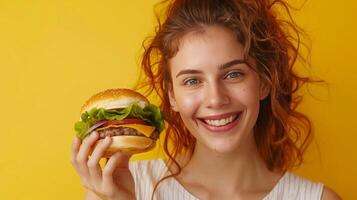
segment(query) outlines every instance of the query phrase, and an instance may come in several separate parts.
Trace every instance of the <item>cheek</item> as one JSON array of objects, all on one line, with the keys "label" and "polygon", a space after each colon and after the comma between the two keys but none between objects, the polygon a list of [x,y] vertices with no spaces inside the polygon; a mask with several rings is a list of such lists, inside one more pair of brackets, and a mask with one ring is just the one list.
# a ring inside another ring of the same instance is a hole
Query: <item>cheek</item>
[{"label": "cheek", "polygon": [[253,106],[259,105],[260,100],[259,89],[255,84],[246,84],[244,86],[237,90],[238,89],[234,90],[237,92],[232,93],[235,97],[233,98],[239,100],[242,104],[248,107]]},{"label": "cheek", "polygon": [[194,114],[202,103],[201,101],[202,97],[201,97],[200,93],[197,93],[181,91],[178,90],[175,94],[177,106],[178,106],[178,110],[181,114],[182,115],[189,116]]}]

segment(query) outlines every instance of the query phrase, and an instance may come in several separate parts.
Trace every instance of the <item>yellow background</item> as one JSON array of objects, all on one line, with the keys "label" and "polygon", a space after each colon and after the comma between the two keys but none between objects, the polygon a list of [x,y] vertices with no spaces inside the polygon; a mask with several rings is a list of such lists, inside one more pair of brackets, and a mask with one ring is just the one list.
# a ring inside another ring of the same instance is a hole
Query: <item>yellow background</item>
[{"label": "yellow background", "polygon": [[[82,199],[83,191],[79,179],[70,163],[70,144],[74,133],[73,124],[79,117],[79,108],[89,96],[103,89],[117,87],[132,87],[137,77],[142,40],[153,31],[154,20],[153,11],[154,0],[119,1],[38,0],[32,1],[10,0],[6,1],[2,0],[0,4],[0,78],[1,96],[0,100],[1,110],[0,121],[1,127],[0,150],[0,200],[15,199]],[[306,96],[306,100],[301,109],[306,111],[314,122],[316,140],[308,152],[305,162],[297,173],[314,180],[321,181],[335,190],[346,199],[357,199],[356,185],[357,173],[355,169],[357,164],[357,156],[356,143],[357,139],[356,122],[357,83],[356,78],[357,71],[356,60],[357,33],[356,18],[357,3],[353,0],[337,1],[309,0],[301,12],[296,13],[297,22],[304,27],[311,37],[313,46],[312,53],[313,74],[325,80],[329,84],[328,88],[315,86],[310,89],[315,96]],[[155,151],[135,157],[134,159],[151,158],[159,153]]]}]

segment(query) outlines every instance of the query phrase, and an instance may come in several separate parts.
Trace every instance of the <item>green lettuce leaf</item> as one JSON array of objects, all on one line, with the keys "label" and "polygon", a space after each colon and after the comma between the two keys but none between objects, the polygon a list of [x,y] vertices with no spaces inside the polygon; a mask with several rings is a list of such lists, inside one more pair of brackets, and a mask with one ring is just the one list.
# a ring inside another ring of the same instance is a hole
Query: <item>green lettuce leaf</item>
[{"label": "green lettuce leaf", "polygon": [[164,123],[163,114],[158,107],[152,104],[147,105],[146,107],[142,108],[136,103],[130,105],[122,110],[119,111],[115,110],[106,110],[103,108],[94,108],[89,111],[84,112],[81,116],[81,120],[75,123],[74,127],[77,136],[83,139],[89,135],[85,134],[86,130],[95,124],[99,121],[104,120],[121,120],[127,118],[138,118],[153,125],[160,133],[164,128]]}]

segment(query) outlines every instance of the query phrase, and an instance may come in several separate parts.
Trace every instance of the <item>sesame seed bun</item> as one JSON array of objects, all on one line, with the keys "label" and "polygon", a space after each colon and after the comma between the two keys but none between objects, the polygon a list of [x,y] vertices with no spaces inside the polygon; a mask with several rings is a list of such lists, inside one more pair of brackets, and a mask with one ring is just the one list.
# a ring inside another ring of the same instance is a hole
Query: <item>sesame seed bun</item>
[{"label": "sesame seed bun", "polygon": [[139,106],[143,108],[147,105],[149,104],[149,102],[146,97],[135,91],[134,90],[118,88],[119,89],[109,89],[98,93],[94,95],[85,102],[81,109],[81,113],[83,113],[92,109],[93,108],[99,108],[110,109],[123,108],[133,103],[138,103]]}]

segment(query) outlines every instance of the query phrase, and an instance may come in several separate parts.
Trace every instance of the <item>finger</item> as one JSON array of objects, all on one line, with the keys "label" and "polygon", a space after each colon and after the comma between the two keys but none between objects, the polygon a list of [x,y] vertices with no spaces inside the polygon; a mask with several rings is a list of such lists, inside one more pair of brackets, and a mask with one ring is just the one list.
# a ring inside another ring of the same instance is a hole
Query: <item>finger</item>
[{"label": "finger", "polygon": [[104,153],[104,151],[108,148],[111,143],[112,142],[110,137],[108,135],[104,140],[97,144],[89,160],[88,161],[88,167],[91,178],[95,183],[101,183],[101,179],[102,173],[101,168],[99,164],[99,162],[101,158]]},{"label": "finger", "polygon": [[98,139],[99,136],[97,132],[93,132],[91,135],[84,140],[80,148],[79,152],[77,156],[77,161],[81,163],[82,164],[87,164],[88,157],[92,148],[92,147]]},{"label": "finger", "polygon": [[83,180],[83,181],[90,180],[90,176],[87,164],[88,158],[93,145],[98,138],[98,134],[95,132],[92,133],[92,134],[83,141],[81,145],[78,153],[76,159],[77,166],[77,170]]},{"label": "finger", "polygon": [[73,139],[71,147],[71,162],[75,169],[77,168],[77,164],[76,159],[81,143],[81,139],[76,136]]},{"label": "finger", "polygon": [[71,162],[77,172],[80,176],[81,181],[82,185],[86,188],[90,188],[90,185],[88,181],[89,180],[88,173],[84,172],[86,171],[82,169],[84,168],[79,167],[79,165],[77,161],[77,158],[80,147],[82,143],[82,140],[76,136],[73,140],[72,142],[71,149]]},{"label": "finger", "polygon": [[117,152],[111,157],[110,158],[103,170],[103,184],[106,185],[110,185],[114,184],[113,177],[113,171],[119,167],[127,167],[128,165],[129,160],[131,156],[129,155],[125,155],[125,154],[121,152]]}]

